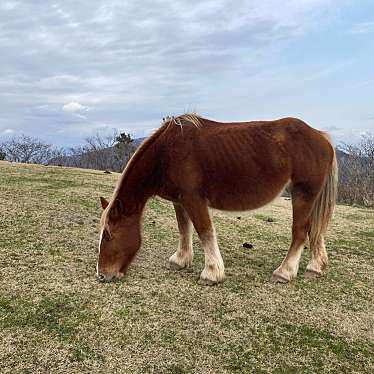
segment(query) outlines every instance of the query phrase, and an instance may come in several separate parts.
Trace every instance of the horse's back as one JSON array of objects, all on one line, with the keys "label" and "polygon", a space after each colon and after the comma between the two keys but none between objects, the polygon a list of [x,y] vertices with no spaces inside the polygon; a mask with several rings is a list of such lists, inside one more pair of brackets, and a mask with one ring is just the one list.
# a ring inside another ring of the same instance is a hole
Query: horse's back
[{"label": "horse's back", "polygon": [[203,119],[200,127],[188,125],[181,128],[173,127],[173,134],[169,139],[169,177],[178,188],[202,195],[207,199],[212,207],[225,210],[244,210],[257,208],[269,202],[281,193],[286,184],[294,179],[301,183],[310,177],[305,175],[308,168],[314,173],[323,158],[328,156],[324,145],[327,141],[317,130],[313,129],[300,120],[293,118],[285,118],[280,120],[270,121],[258,121],[235,123],[221,123]]}]

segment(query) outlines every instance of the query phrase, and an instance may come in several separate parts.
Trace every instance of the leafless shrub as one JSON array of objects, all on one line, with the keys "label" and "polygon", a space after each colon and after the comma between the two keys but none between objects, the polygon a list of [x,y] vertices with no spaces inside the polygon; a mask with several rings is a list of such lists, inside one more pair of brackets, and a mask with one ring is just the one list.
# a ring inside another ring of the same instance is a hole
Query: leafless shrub
[{"label": "leafless shrub", "polygon": [[346,153],[339,158],[339,192],[338,197],[339,201],[350,204],[357,204],[370,207],[374,206],[374,134],[368,134],[362,138],[361,142],[356,146],[348,144],[343,144],[338,148]]}]

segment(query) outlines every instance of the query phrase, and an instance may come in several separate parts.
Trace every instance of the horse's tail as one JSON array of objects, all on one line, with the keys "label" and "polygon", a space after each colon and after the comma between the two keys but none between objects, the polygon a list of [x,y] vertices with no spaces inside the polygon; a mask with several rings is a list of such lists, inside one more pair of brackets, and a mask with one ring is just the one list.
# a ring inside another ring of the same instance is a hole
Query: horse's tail
[{"label": "horse's tail", "polygon": [[309,239],[311,247],[315,246],[318,240],[326,231],[330,220],[331,220],[336,202],[337,192],[338,170],[336,155],[334,147],[332,144],[330,139],[327,134],[323,133],[323,134],[329,141],[333,150],[333,158],[331,168],[325,182],[325,184],[320,193],[314,205],[311,217],[311,226],[309,234]]}]

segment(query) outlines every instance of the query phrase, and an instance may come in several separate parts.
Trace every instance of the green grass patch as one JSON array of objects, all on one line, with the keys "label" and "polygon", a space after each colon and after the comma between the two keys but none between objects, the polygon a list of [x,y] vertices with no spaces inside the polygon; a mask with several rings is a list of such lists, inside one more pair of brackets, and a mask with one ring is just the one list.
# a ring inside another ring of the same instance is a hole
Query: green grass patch
[{"label": "green grass patch", "polygon": [[255,214],[254,216],[255,218],[264,222],[271,223],[276,221],[276,219],[272,217],[259,214]]}]

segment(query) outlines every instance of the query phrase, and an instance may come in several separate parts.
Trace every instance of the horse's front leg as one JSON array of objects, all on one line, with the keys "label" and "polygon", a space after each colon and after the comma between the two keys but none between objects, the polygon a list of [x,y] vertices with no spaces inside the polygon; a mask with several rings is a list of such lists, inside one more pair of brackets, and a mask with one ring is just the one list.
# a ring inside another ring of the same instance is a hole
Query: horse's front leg
[{"label": "horse's front leg", "polygon": [[176,252],[169,258],[170,267],[175,270],[179,270],[188,267],[192,266],[193,255],[192,238],[193,230],[193,226],[191,221],[186,210],[182,206],[178,204],[174,204],[174,206],[180,235],[178,248]]},{"label": "horse's front leg", "polygon": [[201,282],[207,285],[213,285],[223,281],[224,279],[224,264],[219,250],[215,230],[210,215],[207,203],[202,199],[191,198],[183,202],[183,203],[190,217],[202,243],[205,255],[205,266],[200,277]]}]

